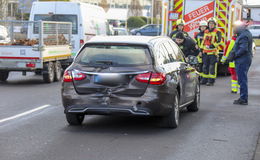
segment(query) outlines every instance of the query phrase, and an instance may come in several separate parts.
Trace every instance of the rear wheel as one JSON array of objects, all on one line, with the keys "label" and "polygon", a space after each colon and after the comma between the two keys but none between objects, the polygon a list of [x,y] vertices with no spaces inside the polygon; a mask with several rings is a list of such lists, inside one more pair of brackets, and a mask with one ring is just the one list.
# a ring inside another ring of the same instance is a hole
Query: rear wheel
[{"label": "rear wheel", "polygon": [[136,33],[137,36],[141,36],[142,34],[139,32]]},{"label": "rear wheel", "polygon": [[173,105],[170,113],[166,116],[162,118],[162,123],[163,127],[172,128],[177,128],[179,123],[179,111],[180,113],[179,106],[179,95],[177,92],[174,98],[175,100],[175,101]]},{"label": "rear wheel", "polygon": [[190,112],[197,112],[199,110],[200,102],[200,87],[199,83],[196,87],[195,95],[194,102],[188,106],[187,105],[187,110]]},{"label": "rear wheel", "polygon": [[55,81],[60,81],[61,79],[62,71],[62,67],[60,61],[56,61],[55,64],[54,68],[55,68],[54,82]]},{"label": "rear wheel", "polygon": [[81,125],[84,119],[84,115],[78,114],[76,114],[66,113],[66,117],[67,121],[70,125]]},{"label": "rear wheel", "polygon": [[6,81],[7,80],[9,75],[9,71],[0,71],[0,81]]},{"label": "rear wheel", "polygon": [[44,82],[49,83],[53,82],[54,80],[54,74],[55,74],[54,70],[54,66],[53,62],[48,62],[44,64],[44,68],[43,77]]}]

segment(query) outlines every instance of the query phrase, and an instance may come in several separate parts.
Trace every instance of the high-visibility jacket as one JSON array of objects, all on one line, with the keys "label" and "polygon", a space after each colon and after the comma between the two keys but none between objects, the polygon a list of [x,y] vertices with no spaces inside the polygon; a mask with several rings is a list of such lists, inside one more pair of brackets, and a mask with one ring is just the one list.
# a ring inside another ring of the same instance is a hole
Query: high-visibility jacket
[{"label": "high-visibility jacket", "polygon": [[201,44],[201,48],[203,49],[204,50],[202,51],[208,55],[218,55],[218,46],[220,45],[222,36],[221,37],[221,32],[217,29],[216,28],[212,30],[212,31],[208,29],[204,32],[204,36],[203,40]]},{"label": "high-visibility jacket", "polygon": [[[232,38],[233,39],[227,42],[224,54],[221,60],[222,63],[224,63],[228,57],[233,48],[235,44],[236,38],[234,35]],[[231,68],[235,68],[235,63],[233,62],[229,62],[229,67]]]},{"label": "high-visibility jacket", "polygon": [[[200,31],[202,32],[197,33],[194,38],[194,39],[196,43],[202,52],[201,44],[203,40],[204,35],[204,31]],[[197,56],[199,64],[200,63],[202,63],[202,58],[198,56]]]}]

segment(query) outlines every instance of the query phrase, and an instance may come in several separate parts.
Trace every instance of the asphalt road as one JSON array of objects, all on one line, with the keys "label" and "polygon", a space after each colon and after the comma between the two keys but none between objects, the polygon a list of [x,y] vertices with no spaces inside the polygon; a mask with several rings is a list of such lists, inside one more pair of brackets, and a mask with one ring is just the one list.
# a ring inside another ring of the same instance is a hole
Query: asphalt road
[{"label": "asphalt road", "polygon": [[0,83],[0,160],[252,160],[254,156],[260,129],[260,50],[257,50],[249,75],[249,106],[237,106],[232,104],[233,100],[238,98],[238,95],[231,94],[229,88],[230,77],[219,77],[213,87],[201,86],[201,107],[199,112],[195,113],[182,112],[181,117],[180,126],[176,129],[169,129],[161,128],[156,125],[156,119],[149,118],[96,116],[86,116],[83,126],[75,127],[68,126],[63,113],[63,108],[61,103],[60,92],[61,84],[57,82],[50,84],[44,84],[40,76],[36,76],[32,74],[25,77],[18,73],[12,73],[7,83]]}]

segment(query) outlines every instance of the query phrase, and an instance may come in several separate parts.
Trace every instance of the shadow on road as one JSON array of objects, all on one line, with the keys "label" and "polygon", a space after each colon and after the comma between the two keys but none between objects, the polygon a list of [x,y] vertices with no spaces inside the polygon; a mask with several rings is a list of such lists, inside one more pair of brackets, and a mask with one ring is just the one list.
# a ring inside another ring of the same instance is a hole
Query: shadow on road
[{"label": "shadow on road", "polygon": [[164,132],[174,131],[177,132],[185,132],[189,131],[192,127],[193,126],[195,126],[202,121],[203,121],[203,117],[207,114],[203,111],[199,111],[198,113],[191,113],[184,110],[181,113],[180,118],[180,124],[177,129],[172,129],[161,127],[159,117],[143,117],[121,116],[94,116],[88,119],[88,115],[86,115],[85,119],[82,126],[67,126],[62,129],[63,131],[75,133],[122,133],[140,135],[160,134]]}]

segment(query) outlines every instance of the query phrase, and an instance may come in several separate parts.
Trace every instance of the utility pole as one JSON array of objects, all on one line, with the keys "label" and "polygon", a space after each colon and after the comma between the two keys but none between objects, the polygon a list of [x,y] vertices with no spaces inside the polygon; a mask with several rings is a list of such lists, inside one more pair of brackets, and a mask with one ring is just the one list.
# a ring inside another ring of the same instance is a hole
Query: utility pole
[{"label": "utility pole", "polygon": [[154,0],[152,0],[151,13],[151,24],[153,24],[154,10]]}]

